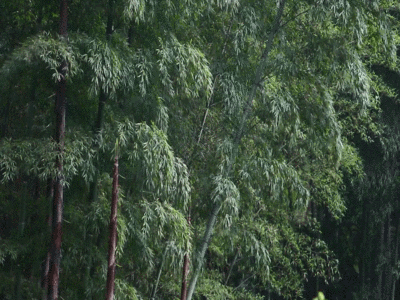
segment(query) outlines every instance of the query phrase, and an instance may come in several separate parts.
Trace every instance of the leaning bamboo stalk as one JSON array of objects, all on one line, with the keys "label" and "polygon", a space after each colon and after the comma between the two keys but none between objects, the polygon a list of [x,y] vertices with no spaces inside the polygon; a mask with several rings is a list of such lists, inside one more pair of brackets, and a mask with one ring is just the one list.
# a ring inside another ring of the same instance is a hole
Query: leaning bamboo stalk
[{"label": "leaning bamboo stalk", "polygon": [[[256,91],[262,82],[268,57],[272,48],[274,38],[280,27],[280,24],[283,13],[286,0],[281,0],[279,6],[274,22],[273,27],[268,36],[266,47],[260,59],[259,65],[257,68],[254,80],[246,101],[241,121],[238,129],[232,137],[234,149],[233,156],[230,163],[225,170],[223,170],[226,176],[230,176],[233,168],[233,163],[237,155],[238,148],[241,142],[245,125],[250,115],[253,105],[253,101],[256,95]],[[215,203],[209,218],[200,248],[197,254],[196,264],[193,273],[188,289],[187,300],[192,300],[193,295],[202,266],[206,251],[211,240],[212,233],[216,223],[217,216],[222,204],[220,202]]]}]

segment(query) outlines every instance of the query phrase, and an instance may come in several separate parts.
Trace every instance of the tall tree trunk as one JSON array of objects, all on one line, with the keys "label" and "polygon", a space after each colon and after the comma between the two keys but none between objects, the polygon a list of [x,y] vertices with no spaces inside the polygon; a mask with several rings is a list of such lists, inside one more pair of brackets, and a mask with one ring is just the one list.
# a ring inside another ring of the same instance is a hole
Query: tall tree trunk
[{"label": "tall tree trunk", "polygon": [[51,255],[50,251],[48,251],[44,264],[43,269],[43,273],[42,284],[43,292],[42,299],[45,300],[47,299],[48,283],[49,279],[50,261]]},{"label": "tall tree trunk", "polygon": [[118,167],[118,154],[116,154],[114,163],[113,178],[112,194],[111,209],[109,229],[109,240],[108,261],[107,284],[106,300],[112,300],[114,296],[114,288],[115,274],[116,262],[115,253],[117,241],[117,219],[118,197],[118,178],[119,174]]},{"label": "tall tree trunk", "polygon": [[[202,135],[210,108],[213,102],[213,95],[217,85],[218,75],[217,75],[214,80],[212,87],[211,92],[208,97],[206,105],[206,109],[203,116],[199,132],[197,139],[196,144],[190,156],[187,164],[189,168],[193,162],[198,150],[198,145],[200,145]],[[181,300],[186,300],[187,298],[188,290],[187,283],[187,279],[189,271],[189,266],[190,262],[189,253],[184,255],[183,274],[182,279],[181,296]],[[221,54],[224,55],[228,40],[228,37],[230,34],[233,22],[232,20],[229,27],[227,34],[225,36],[225,41],[222,50]],[[189,211],[188,219],[188,223],[190,226],[190,213]]]},{"label": "tall tree trunk", "polygon": [[362,225],[363,235],[362,241],[360,244],[360,248],[358,252],[360,256],[360,275],[361,287],[360,291],[362,295],[365,294],[366,288],[367,265],[368,259],[368,249],[367,245],[368,241],[368,228],[369,230],[368,221],[367,205],[367,201],[365,198],[363,204],[362,217],[362,221],[363,227]]},{"label": "tall tree trunk", "polygon": [[[42,284],[43,294],[42,299],[45,300],[47,299],[48,282],[49,274],[50,258],[51,254],[50,253],[50,248],[45,259],[43,266]],[[49,204],[49,208],[50,208],[52,204],[52,200],[54,196],[54,184],[53,179],[49,178],[47,181],[47,189],[46,193]],[[49,210],[47,221],[49,228],[51,228],[51,224],[52,214],[51,210]]]},{"label": "tall tree trunk", "polygon": [[[28,196],[27,187],[27,182],[23,179],[27,179],[23,177],[25,176],[20,176],[19,180],[17,181],[19,182],[17,188],[21,194],[22,203],[21,204],[19,222],[18,227],[18,231],[19,237],[21,240],[23,239],[24,231],[26,223],[26,216]],[[16,281],[14,289],[14,294],[15,300],[21,300],[21,296],[22,272],[22,268],[23,268],[22,264],[17,264],[16,269]]]},{"label": "tall tree trunk", "polygon": [[186,300],[191,300],[195,289],[196,285],[202,266],[206,251],[208,247],[215,224],[218,213],[222,204],[216,203],[212,211],[207,224],[206,230],[204,234],[203,240],[196,258],[195,266],[189,287]]},{"label": "tall tree trunk", "polygon": [[[380,241],[379,244],[380,244],[378,253],[379,253],[377,262],[379,263],[377,264],[381,264],[381,260],[383,259],[384,251],[384,244],[385,222],[386,221],[382,220],[381,225]],[[378,271],[378,279],[376,293],[376,300],[385,300],[383,299],[382,298],[382,284],[383,274],[383,270],[382,266],[381,266]]]},{"label": "tall tree trunk", "polygon": [[[395,253],[394,253],[392,266],[395,266],[398,262],[399,247],[400,241],[400,217],[398,211],[395,215],[396,236]],[[396,276],[392,282],[392,292],[391,299],[394,300],[395,300],[396,283],[398,279],[397,276]]]},{"label": "tall tree trunk", "polygon": [[[108,97],[105,91],[101,88],[100,87],[99,101],[98,108],[97,117],[94,129],[94,133],[98,133],[102,130],[104,121],[104,114],[105,104],[107,100]],[[114,0],[109,0],[108,3],[107,17],[106,34],[106,40],[109,41],[111,40],[111,36],[113,32],[113,23],[114,19],[113,16],[114,4]]]},{"label": "tall tree trunk", "polygon": [[[98,108],[96,121],[93,130],[94,134],[98,134],[102,131],[104,120],[104,114],[105,106],[107,99],[107,95],[104,90],[100,87]],[[113,23],[113,14],[114,0],[109,0],[108,5],[107,18],[106,37],[107,41],[110,41],[113,30],[112,31]],[[89,198],[93,203],[97,198],[97,179],[98,177],[96,172],[94,180],[90,187]],[[98,148],[96,141],[91,147]]]},{"label": "tall tree trunk", "polygon": [[131,47],[133,46],[134,27],[134,21],[131,21],[130,25],[129,25],[127,41],[130,48]]},{"label": "tall tree trunk", "polygon": [[[59,69],[60,75],[57,86],[55,107],[56,119],[56,140],[58,147],[58,154],[56,160],[57,175],[55,180],[54,189],[53,211],[52,218],[52,235],[49,270],[48,293],[48,300],[58,299],[59,276],[61,253],[62,231],[63,199],[63,159],[64,149],[65,127],[66,103],[66,88],[67,62],[63,61]],[[67,33],[67,0],[60,0],[60,34],[66,43]]]},{"label": "tall tree trunk", "polygon": [[[319,221],[318,214],[318,208],[316,203],[314,202],[316,201],[311,201],[311,212],[312,220],[314,220],[314,218],[317,222]],[[319,291],[319,278],[317,274],[315,277],[315,288],[314,293],[317,295]],[[318,232],[317,236],[318,240],[320,238],[320,234]]]},{"label": "tall tree trunk", "polygon": [[7,93],[8,97],[7,98],[7,102],[2,113],[3,117],[2,115],[1,132],[1,137],[6,137],[8,134],[8,125],[10,113],[10,109],[13,95],[12,90],[12,82],[10,82],[9,89]]},{"label": "tall tree trunk", "polygon": [[[373,231],[369,230],[369,234],[373,235],[368,239],[367,246],[367,259],[369,259],[365,262],[367,263],[366,270],[367,275],[366,276],[366,286],[367,286],[366,290],[367,296],[366,298],[369,299],[374,298],[374,284],[373,284],[377,279],[377,275],[375,269],[375,267],[378,262],[378,258],[379,252],[376,248],[376,241],[379,237],[374,233],[374,229],[371,230]],[[369,217],[371,223],[372,216]],[[371,227],[370,225],[369,228]]]},{"label": "tall tree trunk", "polygon": [[366,295],[365,299],[374,299],[374,284],[378,278],[375,268],[378,263],[379,249],[377,249],[376,242],[379,238],[379,232],[377,235],[377,231],[373,223],[374,219],[371,213],[371,200],[369,198],[366,206],[367,212],[367,224],[366,228],[367,232],[366,242],[365,261],[366,266],[365,267],[366,274],[365,277],[365,282],[366,288],[364,292]]},{"label": "tall tree trunk", "polygon": [[183,267],[182,278],[181,295],[180,300],[186,300],[187,298],[187,279],[189,271],[189,264],[190,262],[189,255],[187,252],[184,256],[184,262]]},{"label": "tall tree trunk", "polygon": [[[26,221],[27,204],[29,200],[29,195],[33,195],[34,199],[38,195],[36,190],[31,193],[28,193],[29,179],[26,175],[22,175],[19,180],[18,190],[22,191],[20,199],[22,200],[22,205],[20,209],[19,230],[19,235],[22,241],[26,225]],[[37,84],[37,80],[35,76],[32,75],[31,82],[29,103],[28,104],[26,128],[25,133],[28,137],[32,137],[32,133],[34,114],[33,109],[35,101],[35,97]],[[17,268],[17,274],[15,290],[15,300],[20,300],[21,298],[22,271],[22,266],[20,264]],[[33,186],[37,187],[37,180]]]},{"label": "tall tree trunk", "polygon": [[[104,113],[107,99],[107,95],[104,90],[100,87],[98,107],[97,115],[95,123],[93,129],[93,133],[96,135],[101,133],[103,127],[104,121]],[[92,246],[95,242],[93,234],[89,232],[89,245],[90,243],[88,254],[89,258],[87,261],[86,270],[84,280],[84,287],[87,292],[89,289],[89,283],[92,276],[91,276],[94,272],[94,267],[92,258]],[[89,204],[95,202],[98,197],[98,184],[97,184],[100,166],[99,162],[95,162],[95,171],[93,180],[90,185],[89,190]],[[113,14],[114,0],[109,0],[108,3],[107,15],[106,36],[106,40],[110,41],[113,30]],[[95,135],[92,147],[93,149],[98,150],[99,148],[97,137]],[[88,299],[92,299],[92,297],[89,293]]]},{"label": "tall tree trunk", "polygon": [[392,260],[392,246],[391,239],[392,241],[391,230],[391,213],[390,210],[387,214],[387,221],[386,219],[387,228],[385,248],[386,249],[385,254],[385,262],[386,262],[384,284],[384,293],[383,298],[386,299],[390,299],[392,287],[392,277],[393,265],[391,264]]},{"label": "tall tree trunk", "polygon": [[[186,300],[187,296],[187,279],[189,271],[189,266],[190,262],[189,255],[189,249],[186,249],[187,252],[185,253],[183,266],[182,277],[181,296],[180,300]],[[190,212],[189,215],[187,219],[187,222],[189,226],[191,225],[191,221]]]},{"label": "tall tree trunk", "polygon": [[[272,48],[274,38],[280,27],[280,23],[283,13],[286,0],[281,0],[278,9],[271,32],[269,33],[265,49],[260,59],[260,63],[256,71],[255,77],[244,106],[244,109],[241,121],[238,129],[232,137],[233,139],[233,145],[234,149],[230,163],[225,171],[225,174],[228,178],[231,174],[231,171],[233,167],[233,163],[236,158],[238,149],[243,135],[245,124],[249,117],[253,106],[253,99],[255,98],[257,90],[263,80],[262,78],[264,74],[268,56]],[[199,275],[202,267],[205,254],[211,239],[212,234],[216,221],[218,213],[221,207],[221,203],[215,203],[209,218],[201,245],[195,261],[195,265],[188,291],[187,300],[191,300],[193,296]]]},{"label": "tall tree trunk", "polygon": [[233,268],[237,261],[237,259],[239,255],[239,247],[236,251],[234,258],[231,264],[227,275],[225,281],[224,285],[227,285],[229,281],[230,276],[231,276]]},{"label": "tall tree trunk", "polygon": [[169,245],[169,242],[167,242],[164,249],[160,264],[158,269],[157,276],[150,298],[152,300],[154,300],[157,291],[160,278],[167,254]]}]

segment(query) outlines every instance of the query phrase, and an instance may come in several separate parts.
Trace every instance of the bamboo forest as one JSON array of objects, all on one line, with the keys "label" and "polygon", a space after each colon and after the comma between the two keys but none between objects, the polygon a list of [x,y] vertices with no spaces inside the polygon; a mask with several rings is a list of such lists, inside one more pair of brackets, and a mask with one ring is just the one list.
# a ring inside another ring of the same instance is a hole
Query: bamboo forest
[{"label": "bamboo forest", "polygon": [[1,0],[0,5],[0,299],[121,300],[282,300],[286,299],[327,300],[400,300],[400,60],[400,0]]}]

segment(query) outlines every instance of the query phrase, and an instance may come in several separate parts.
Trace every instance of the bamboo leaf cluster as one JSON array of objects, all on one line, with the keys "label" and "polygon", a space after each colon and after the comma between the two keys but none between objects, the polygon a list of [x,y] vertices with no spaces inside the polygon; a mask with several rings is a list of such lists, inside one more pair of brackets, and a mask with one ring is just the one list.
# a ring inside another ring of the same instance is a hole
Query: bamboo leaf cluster
[{"label": "bamboo leaf cluster", "polygon": [[[61,14],[51,5],[39,0],[34,0],[18,9],[15,3],[0,4],[0,9],[17,18],[5,17],[0,32],[0,224],[4,230],[0,236],[0,299],[43,298],[46,281],[46,269],[52,210],[49,200],[59,191],[53,183],[61,181],[64,198],[63,234],[60,279],[60,299],[97,299],[104,296],[107,273],[107,230],[110,226],[111,199],[118,194],[116,261],[115,294],[116,299],[202,299],[298,299],[314,297],[319,288],[343,287],[346,275],[356,271],[361,289],[351,288],[357,296],[367,289],[369,299],[389,299],[398,272],[398,205],[395,200],[398,189],[398,80],[399,1],[336,0],[266,1],[213,0],[137,0],[75,1],[68,6],[68,36],[57,36],[55,27]],[[59,97],[61,90],[65,92],[65,138],[57,144],[54,96]],[[119,162],[119,174],[111,173],[115,157]],[[373,250],[368,236],[379,242],[380,250]],[[112,188],[115,174],[120,182]],[[66,79],[65,91],[60,88]]]}]

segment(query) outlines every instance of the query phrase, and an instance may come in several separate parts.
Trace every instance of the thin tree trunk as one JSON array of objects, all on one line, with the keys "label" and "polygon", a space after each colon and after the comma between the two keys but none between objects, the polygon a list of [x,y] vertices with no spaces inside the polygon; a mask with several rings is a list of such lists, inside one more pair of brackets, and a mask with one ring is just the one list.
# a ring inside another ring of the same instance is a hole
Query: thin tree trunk
[{"label": "thin tree trunk", "polygon": [[186,300],[187,298],[187,279],[189,271],[189,266],[190,262],[189,255],[187,252],[184,256],[184,262],[183,267],[182,278],[181,295],[180,300]]},{"label": "thin tree trunk", "polygon": [[42,298],[44,300],[48,299],[47,298],[48,285],[49,277],[50,258],[51,256],[50,251],[48,251],[45,261],[43,271],[42,287],[44,292]]},{"label": "thin tree trunk", "polygon": [[[43,268],[42,284],[43,294],[42,299],[45,300],[47,299],[48,281],[49,276],[50,254],[50,248],[49,250],[46,257]],[[53,196],[54,198],[54,184],[53,179],[49,178],[47,181],[47,198],[49,202],[49,207],[51,207]],[[52,216],[51,211],[50,209],[47,221],[48,225],[51,229],[51,222]]]},{"label": "thin tree trunk", "polygon": [[[261,57],[259,66],[256,71],[255,78],[244,107],[243,115],[238,129],[233,136],[233,145],[234,147],[233,156],[230,163],[227,168],[226,172],[226,176],[230,176],[231,171],[233,167],[233,163],[237,155],[237,150],[242,138],[243,133],[246,121],[247,121],[250,115],[253,104],[253,100],[256,94],[257,89],[263,80],[264,70],[266,66],[268,56],[272,48],[274,38],[280,26],[280,21],[283,13],[286,0],[281,0],[278,9],[271,32],[269,34],[265,49]],[[215,203],[208,221],[206,229],[200,249],[196,258],[195,265],[188,291],[187,300],[191,300],[193,296],[199,275],[202,267],[205,254],[208,247],[215,224],[218,213],[221,207],[221,203]]]},{"label": "thin tree trunk", "polygon": [[11,102],[12,102],[11,98],[13,94],[12,93],[12,83],[10,83],[8,92],[7,93],[8,97],[7,98],[7,102],[3,111],[3,115],[1,129],[1,137],[6,137],[8,134],[8,125],[10,113]]},{"label": "thin tree trunk", "polygon": [[[367,246],[367,259],[366,273],[367,271],[366,280],[366,284],[367,288],[366,291],[367,295],[367,299],[369,299],[374,296],[374,286],[373,284],[377,278],[376,272],[375,271],[375,267],[377,263],[377,260],[378,252],[376,249],[376,245],[375,243],[378,238],[375,233],[371,233],[374,231],[368,230],[372,235],[368,241]],[[371,215],[370,217],[370,221],[372,219]]]},{"label": "thin tree trunk", "polygon": [[35,98],[36,93],[37,83],[37,77],[33,74],[32,74],[30,94],[30,100],[28,104],[27,117],[27,124],[26,133],[28,137],[32,136],[33,125],[34,121],[34,105],[36,101],[36,96]]},{"label": "thin tree trunk", "polygon": [[[99,133],[102,130],[104,121],[104,114],[105,104],[108,98],[106,93],[101,87],[100,89],[99,102],[98,106],[97,119],[95,124],[94,131],[95,133]],[[110,41],[112,33],[113,33],[113,14],[114,0],[109,0],[108,3],[107,19],[106,32],[106,41]]]},{"label": "thin tree trunk", "polygon": [[[318,209],[317,204],[313,201],[311,201],[311,219],[314,220],[314,218],[317,222],[319,221],[318,216]],[[319,289],[319,278],[317,274],[315,277],[315,288],[314,292],[317,296]],[[318,233],[317,238],[319,238],[319,234]]]},{"label": "thin tree trunk", "polygon": [[162,257],[157,274],[157,276],[155,284],[154,284],[150,299],[153,300],[155,299],[155,297],[157,290],[163,267],[164,265],[168,250],[169,245],[167,242],[166,245],[164,249]]},{"label": "thin tree trunk", "polygon": [[[198,147],[200,143],[202,135],[205,125],[209,111],[213,101],[213,95],[216,87],[218,76],[218,74],[214,80],[211,91],[207,100],[206,109],[203,116],[202,121],[197,140],[196,145],[194,148],[188,161],[188,169],[193,161],[197,153]],[[189,271],[189,267],[190,263],[189,253],[184,255],[183,273],[182,278],[181,296],[181,300],[186,300],[188,292],[187,289],[187,279]],[[224,45],[222,51],[222,55],[224,55],[229,35],[231,31],[233,20],[232,20],[227,33],[225,39]],[[190,214],[189,212],[188,221],[189,226],[190,224]]]},{"label": "thin tree trunk", "polygon": [[392,251],[391,246],[392,248],[391,238],[392,240],[391,231],[391,212],[387,212],[387,223],[386,246],[385,257],[388,258],[384,260],[388,263],[386,263],[386,270],[385,272],[386,274],[384,282],[384,299],[390,299],[392,287],[392,275],[393,265],[391,264],[392,258]]},{"label": "thin tree trunk", "polygon": [[366,287],[364,292],[367,296],[363,299],[370,299],[374,297],[374,285],[373,283],[377,281],[377,276],[375,271],[375,267],[377,264],[378,251],[376,246],[376,242],[379,237],[376,233],[376,230],[373,225],[373,217],[370,212],[371,200],[369,199],[366,206],[367,212],[367,224],[366,228],[367,232],[366,248],[365,255],[365,265],[366,263],[365,269],[366,273],[365,278],[365,285]]},{"label": "thin tree trunk", "polygon": [[[28,199],[27,184],[23,177],[22,175],[18,180],[19,182],[17,189],[22,191],[22,206],[20,212],[20,217],[18,227],[19,236],[22,241],[26,222],[26,217],[27,203]],[[15,300],[20,300],[21,298],[21,294],[22,274],[22,270],[23,266],[19,264],[17,264],[16,268],[17,272],[16,277],[16,281],[14,289],[14,294]]]},{"label": "thin tree trunk", "polygon": [[[100,87],[98,107],[96,121],[93,128],[93,132],[95,136],[92,146],[93,149],[98,150],[99,148],[97,137],[96,135],[101,133],[103,127],[104,121],[104,113],[107,99],[107,95],[104,90]],[[99,172],[99,162],[95,162],[95,171],[93,180],[90,185],[89,190],[89,204],[95,202],[98,197],[98,184],[97,184]],[[113,14],[114,0],[109,0],[108,3],[107,17],[106,34],[106,40],[110,41],[113,30]],[[84,281],[84,287],[87,293],[89,289],[89,284],[91,276],[94,272],[93,260],[89,258],[87,261],[85,276]],[[95,243],[93,234],[89,234],[89,247],[88,256],[91,257],[92,255],[92,245]],[[89,293],[88,299],[92,299],[92,297]]]},{"label": "thin tree trunk", "polygon": [[219,211],[221,207],[221,203],[216,203],[211,213],[202,242],[201,247],[196,259],[197,259],[191,280],[188,291],[186,300],[191,300],[193,295],[203,262],[205,254],[209,244],[216,221],[217,216]]},{"label": "thin tree trunk", "polygon": [[[180,300],[186,300],[187,296],[187,279],[189,271],[189,266],[190,262],[189,255],[189,249],[186,249],[187,253],[184,255],[184,259],[182,277],[181,296]],[[187,219],[188,226],[191,226],[191,221],[190,212],[189,215]]]},{"label": "thin tree trunk", "polygon": [[[107,95],[104,90],[100,87],[98,108],[96,121],[93,130],[94,134],[97,134],[101,132],[103,127],[104,121],[104,114],[105,106],[107,99]],[[109,41],[111,37],[112,33],[113,19],[113,6],[114,0],[109,0],[108,5],[107,19],[106,36],[107,41]],[[95,201],[97,198],[97,179],[98,177],[96,172],[94,180],[90,187],[89,198],[91,202]],[[98,148],[97,142],[92,145],[93,148]]]},{"label": "thin tree trunk", "polygon": [[238,256],[239,256],[239,250],[238,248],[235,254],[234,258],[231,264],[224,284],[227,285],[231,274],[234,266],[236,264]]},{"label": "thin tree trunk", "polygon": [[129,47],[132,47],[133,43],[134,27],[134,21],[131,21],[128,31],[128,35],[127,40]]},{"label": "thin tree trunk", "polygon": [[111,208],[110,220],[109,231],[110,229],[109,236],[108,265],[107,280],[107,285],[106,300],[112,300],[114,296],[114,288],[115,274],[116,262],[115,253],[117,241],[117,218],[118,196],[118,178],[119,174],[118,167],[118,154],[116,154],[114,163],[112,195]]},{"label": "thin tree trunk", "polygon": [[63,83],[59,83],[59,89],[57,97],[57,138],[59,155],[57,156],[56,163],[58,173],[55,182],[55,188],[53,204],[52,225],[52,240],[50,264],[49,290],[48,299],[57,299],[58,297],[59,272],[61,249],[62,224],[63,204],[63,160],[62,158],[64,147],[65,111],[65,81],[63,87]]},{"label": "thin tree trunk", "polygon": [[106,36],[107,40],[110,40],[113,32],[113,28],[114,18],[113,19],[114,13],[114,1],[116,0],[109,0],[108,3],[107,19]]},{"label": "thin tree trunk", "polygon": [[[210,108],[213,102],[213,98],[214,92],[216,88],[217,82],[219,76],[218,74],[215,78],[212,86],[211,91],[208,97],[206,105],[206,109],[203,115],[202,120],[202,124],[201,124],[196,144],[192,152],[187,165],[190,166],[197,153],[198,147],[197,147],[200,143],[202,135],[205,125]],[[228,38],[229,34],[230,35],[233,22],[233,19],[232,19],[228,30],[225,36],[224,46],[223,46],[221,54],[224,55],[226,49]]]},{"label": "thin tree trunk", "polygon": [[[63,159],[64,149],[65,127],[66,105],[66,88],[67,62],[63,61],[59,69],[60,75],[57,86],[55,107],[56,117],[56,140],[58,147],[58,154],[56,160],[57,174],[54,187],[53,214],[52,217],[52,234],[50,264],[48,288],[48,300],[53,300],[58,299],[59,277],[61,254],[62,230],[63,200]],[[60,0],[60,34],[66,41],[67,35],[67,0]]]},{"label": "thin tree trunk", "polygon": [[360,259],[361,263],[360,267],[360,271],[361,291],[360,289],[361,294],[364,294],[366,289],[367,263],[368,250],[367,248],[368,238],[367,240],[368,234],[368,227],[369,229],[368,222],[367,205],[367,201],[368,200],[364,199],[363,206],[362,216],[363,228],[362,226],[363,234],[363,238],[358,253],[360,253]]},{"label": "thin tree trunk", "polygon": [[[381,260],[383,259],[384,251],[384,237],[385,229],[384,231],[385,226],[385,222],[383,219],[381,223],[381,228],[380,245],[378,259],[378,264],[381,264]],[[383,270],[382,265],[378,271],[378,280],[376,294],[376,300],[385,300],[383,299],[382,298],[382,284],[383,274]]]},{"label": "thin tree trunk", "polygon": [[[395,266],[395,265],[398,261],[398,257],[400,238],[400,226],[399,213],[395,214],[396,234],[396,240],[395,251],[392,265]],[[393,300],[395,299],[396,283],[398,279],[396,275],[396,279],[395,277],[392,284],[392,292],[391,299]]]},{"label": "thin tree trunk", "polygon": [[[102,89],[100,91],[98,109],[96,122],[93,131],[95,135],[95,139],[91,148],[98,149],[99,147],[96,135],[100,133],[103,127],[104,119],[104,113],[105,105],[107,98],[107,97],[105,93]],[[90,203],[92,203],[96,201],[98,194],[97,182],[98,178],[98,170],[97,170],[99,163],[97,163],[96,166],[96,171],[94,175],[93,181],[90,185],[89,195]]]},{"label": "thin tree trunk", "polygon": [[[43,255],[42,255],[41,251],[36,251],[33,255],[31,260],[33,262],[30,268],[30,278],[35,278],[37,281],[37,286],[39,289],[41,288],[43,271],[42,266]],[[41,182],[39,177],[35,177],[32,181],[32,189],[30,193],[28,190],[28,193],[32,194],[32,198],[35,206],[40,207],[42,203],[43,199],[41,198],[42,194],[42,187]],[[40,235],[41,237],[36,241],[38,242],[37,246],[41,247],[44,243],[48,239],[44,238],[48,236],[44,230]],[[30,223],[24,226],[30,226],[32,220],[28,220]],[[38,219],[35,216],[33,220]]]},{"label": "thin tree trunk", "polygon": [[[19,189],[22,190],[22,206],[20,211],[19,230],[19,235],[22,241],[23,237],[24,231],[26,224],[26,218],[27,204],[29,195],[28,190],[28,183],[29,179],[25,176],[21,176]],[[25,132],[28,137],[30,137],[32,133],[33,121],[33,106],[35,101],[36,83],[36,78],[32,75],[32,80],[30,92],[30,100],[28,104],[28,108],[26,128]],[[22,271],[22,266],[19,265],[17,268],[17,274],[15,290],[15,299],[20,300],[21,298]]]}]

